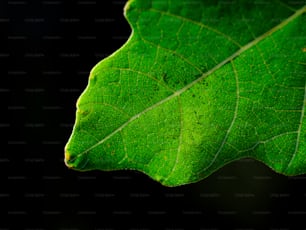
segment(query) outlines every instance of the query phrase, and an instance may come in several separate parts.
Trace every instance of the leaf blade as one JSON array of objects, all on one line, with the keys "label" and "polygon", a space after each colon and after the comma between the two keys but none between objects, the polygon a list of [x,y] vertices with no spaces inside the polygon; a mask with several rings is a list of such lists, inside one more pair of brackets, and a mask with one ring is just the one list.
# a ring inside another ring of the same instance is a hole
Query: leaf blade
[{"label": "leaf blade", "polygon": [[[179,48],[173,51],[173,47],[165,48],[166,43],[160,41],[161,31],[154,37],[143,36],[149,31],[143,31],[134,24],[146,24],[139,19],[141,14],[145,14],[144,21],[150,13],[150,3],[164,5],[158,1],[142,3],[135,1],[130,1],[126,8],[126,16],[132,25],[134,31],[128,43],[108,59],[99,63],[92,71],[89,84],[78,103],[77,121],[71,138],[66,147],[66,161],[67,165],[83,170],[97,168],[107,170],[129,168],[140,170],[166,185],[171,186],[194,182],[205,177],[226,163],[245,156],[249,156],[268,162],[269,166],[280,172],[284,172],[262,156],[262,149],[256,154],[250,154],[251,150],[257,149],[269,142],[256,138],[250,139],[251,134],[247,136],[249,140],[249,147],[243,149],[234,145],[228,140],[232,136],[231,132],[238,117],[243,124],[246,114],[242,118],[238,109],[240,107],[238,73],[235,62],[248,51],[257,52],[265,62],[257,45],[294,21],[304,13],[306,8],[302,7],[289,17],[268,31],[242,46],[236,40],[209,26],[203,26],[190,19],[185,20],[201,28],[194,31],[188,31],[193,37],[195,31],[200,35],[203,28],[207,29],[205,35],[211,33],[219,35],[228,42],[225,54],[235,51],[221,61],[217,52],[210,61],[215,63],[211,69],[207,70],[212,64],[207,63],[203,66],[194,61],[199,59],[196,52],[192,49],[196,55],[187,57],[188,51],[183,56]],[[85,100],[98,105],[99,100],[118,109],[121,113],[111,110],[115,115],[98,110],[99,114],[90,119],[82,117],[92,109],[84,107]],[[81,151],[79,146],[75,144],[80,137],[81,126],[85,129],[103,131],[98,137],[93,138],[97,140],[95,144],[90,140]],[[228,109],[222,107],[223,99],[217,95],[224,87],[227,91],[227,96],[230,100],[226,101]],[[151,14],[150,20],[157,24],[164,25],[169,19],[158,20],[156,14]],[[185,67],[178,70],[171,69],[162,63],[171,61],[173,67],[180,66]],[[97,94],[95,85],[103,87],[103,101]],[[244,100],[241,100],[244,111],[253,107]],[[221,113],[226,114],[218,120],[212,117],[214,113]],[[149,120],[156,122],[156,127],[145,127]],[[160,67],[159,70],[150,72],[150,64]],[[167,16],[174,16],[164,10],[154,10]],[[186,34],[188,30],[178,23],[177,27]],[[173,38],[169,35],[165,40],[171,45]],[[213,138],[218,140],[212,144],[204,144]],[[302,129],[303,112],[300,119],[299,129]],[[117,153],[118,157],[106,154],[113,151]],[[221,79],[223,84],[218,83],[219,76],[229,76]],[[124,75],[125,68],[131,70],[129,75]],[[105,125],[105,121],[112,122],[110,128]],[[199,109],[190,108],[190,104],[197,105]],[[299,134],[298,138],[305,140],[305,135]],[[140,63],[132,66],[131,59]],[[183,79],[172,77],[176,75],[183,75]],[[109,81],[117,83],[117,87],[110,85]],[[183,21],[183,15],[174,17]],[[102,123],[101,127],[96,127],[94,123]],[[108,75],[101,76],[109,68]],[[203,97],[209,104],[203,105]],[[234,132],[234,138],[242,136]],[[227,154],[219,158],[224,150]],[[256,58],[249,54],[246,58]],[[195,94],[200,98],[191,98]],[[135,144],[133,139],[140,139]],[[219,47],[217,42],[213,48]],[[110,146],[118,146],[115,150]],[[240,68],[243,73],[248,71]],[[165,119],[168,123],[158,120]],[[150,86],[155,88],[150,92]],[[303,111],[305,103],[301,105]],[[207,92],[200,95],[203,90]],[[230,121],[224,120],[231,117]],[[155,44],[158,39],[159,45]],[[152,79],[150,83],[147,78]],[[80,162],[75,163],[78,158]],[[137,57],[142,54],[141,58]]]}]

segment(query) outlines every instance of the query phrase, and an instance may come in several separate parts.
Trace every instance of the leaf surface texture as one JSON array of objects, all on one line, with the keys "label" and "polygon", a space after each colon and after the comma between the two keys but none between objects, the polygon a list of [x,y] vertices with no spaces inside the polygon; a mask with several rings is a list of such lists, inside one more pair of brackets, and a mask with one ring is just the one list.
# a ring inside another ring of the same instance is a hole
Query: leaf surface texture
[{"label": "leaf surface texture", "polygon": [[132,0],[127,2],[125,9],[125,15],[132,28],[132,33],[128,41],[116,52],[99,63],[92,69],[87,87],[78,100],[76,118],[72,134],[65,148],[65,161],[68,167],[78,170],[108,170],[131,169],[138,170],[167,186],[176,186],[201,180],[229,162],[245,157],[251,157],[263,162],[277,172],[287,175],[295,175],[306,173],[305,91],[306,73],[306,8],[302,2],[284,1],[206,1],[198,0],[188,1]]}]

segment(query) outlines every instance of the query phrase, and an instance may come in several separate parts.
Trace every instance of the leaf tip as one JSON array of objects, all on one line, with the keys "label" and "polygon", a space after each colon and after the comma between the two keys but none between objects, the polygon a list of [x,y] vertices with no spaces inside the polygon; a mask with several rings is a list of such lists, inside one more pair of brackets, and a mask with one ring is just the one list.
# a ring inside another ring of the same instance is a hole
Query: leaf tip
[{"label": "leaf tip", "polygon": [[84,154],[75,154],[67,149],[67,147],[65,147],[64,160],[65,165],[70,169],[76,170],[79,171],[87,171],[89,170],[87,166],[88,166],[89,160]]},{"label": "leaf tip", "polygon": [[64,157],[64,161],[65,165],[69,168],[72,168],[73,167],[71,163],[71,154],[66,150],[65,149]]}]

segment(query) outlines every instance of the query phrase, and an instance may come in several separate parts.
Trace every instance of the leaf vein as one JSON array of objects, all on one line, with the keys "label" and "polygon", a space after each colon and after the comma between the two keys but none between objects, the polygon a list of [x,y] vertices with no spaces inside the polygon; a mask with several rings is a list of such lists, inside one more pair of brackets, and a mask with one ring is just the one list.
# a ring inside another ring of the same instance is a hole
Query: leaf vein
[{"label": "leaf vein", "polygon": [[166,89],[172,92],[174,92],[174,89],[170,88],[167,84],[165,84],[161,81],[160,81],[155,77],[148,73],[143,72],[138,70],[135,70],[128,68],[111,67],[110,67],[107,67],[111,69],[116,69],[124,71],[128,71],[133,72],[138,74],[143,75],[153,80]]},{"label": "leaf vein", "polygon": [[301,115],[297,132],[297,138],[294,152],[293,153],[289,162],[285,171],[287,171],[290,167],[298,151],[299,146],[300,142],[300,138],[301,132],[303,121],[305,109],[306,99],[306,81],[305,79],[304,94],[304,99],[302,104]]},{"label": "leaf vein", "polygon": [[241,47],[243,46],[236,41],[234,39],[218,30],[215,29],[201,22],[198,22],[188,18],[168,12],[152,8],[148,10],[159,13],[163,15],[168,15],[166,16],[174,17],[183,21],[191,23],[206,29],[222,36],[232,43],[239,47]]},{"label": "leaf vein", "polygon": [[164,50],[168,52],[173,54],[188,64],[197,70],[200,74],[204,74],[204,73],[199,67],[192,63],[192,62],[182,55],[178,53],[173,50],[166,48],[152,42],[145,39],[141,36],[140,38],[144,41],[143,42],[147,43],[156,47],[157,48],[163,49]]},{"label": "leaf vein", "polygon": [[178,96],[178,103],[180,111],[180,131],[178,147],[176,152],[175,161],[175,162],[169,174],[165,180],[166,181],[168,180],[173,173],[178,163],[178,157],[181,151],[182,142],[183,132],[183,110],[180,96]]},{"label": "leaf vein", "polygon": [[236,85],[236,102],[233,119],[232,120],[230,125],[220,146],[216,153],[215,153],[214,157],[207,167],[200,171],[200,173],[207,170],[210,166],[211,167],[218,157],[224,146],[233,127],[236,120],[238,114],[239,104],[240,91],[239,88],[239,80],[237,70],[232,60],[231,62],[232,68],[234,73]]},{"label": "leaf vein", "polygon": [[92,101],[94,102],[89,102],[83,103],[79,105],[78,106],[78,107],[88,105],[95,104],[93,105],[107,106],[111,107],[115,110],[116,110],[122,114],[128,117],[132,116],[131,115],[127,113],[127,112],[120,108],[114,105],[104,102],[96,102]]}]

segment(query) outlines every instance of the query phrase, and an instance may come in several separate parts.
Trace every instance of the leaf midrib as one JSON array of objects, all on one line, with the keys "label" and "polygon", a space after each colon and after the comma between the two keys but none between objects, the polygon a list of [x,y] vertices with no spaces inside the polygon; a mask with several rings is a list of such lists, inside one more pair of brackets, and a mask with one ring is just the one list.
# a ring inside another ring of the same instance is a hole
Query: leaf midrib
[{"label": "leaf midrib", "polygon": [[301,15],[306,12],[306,6],[304,6],[298,10],[293,14],[285,20],[273,28],[242,47],[240,49],[205,73],[198,78],[188,84],[184,87],[167,97],[160,101],[145,109],[141,112],[131,117],[131,118],[100,141],[90,147],[77,155],[76,158],[96,147],[101,144],[102,144],[124,128],[132,122],[151,110],[180,95],[190,88],[210,75],[237,57],[241,54],[249,49],[275,32],[279,30],[295,19]]}]

